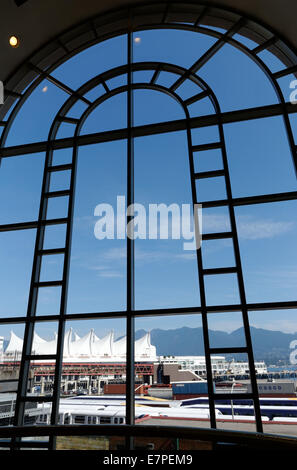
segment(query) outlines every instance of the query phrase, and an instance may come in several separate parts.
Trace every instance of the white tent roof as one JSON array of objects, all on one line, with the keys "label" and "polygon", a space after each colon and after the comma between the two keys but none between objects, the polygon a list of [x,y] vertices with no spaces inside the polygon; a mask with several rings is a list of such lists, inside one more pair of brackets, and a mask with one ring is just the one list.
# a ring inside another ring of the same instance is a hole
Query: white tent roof
[{"label": "white tent roof", "polygon": [[125,356],[126,354],[126,336],[113,343],[113,354],[116,356]]},{"label": "white tent roof", "polygon": [[75,341],[71,341],[70,343],[69,350],[69,355],[74,357],[77,356],[91,356],[91,343],[93,339],[93,330],[91,330],[91,331],[81,338]]},{"label": "white tent roof", "polygon": [[[73,334],[71,327],[65,334],[64,343],[63,357],[68,360],[73,360],[78,362],[81,359],[88,360],[101,359],[112,360],[125,360],[126,352],[126,336],[114,342],[114,331],[110,332],[101,339],[92,330],[81,338],[77,334]],[[156,360],[156,350],[155,346],[151,345],[150,338],[150,333],[146,333],[142,338],[138,339],[135,343],[135,359],[138,360],[144,359],[153,361]],[[56,354],[57,346],[57,334],[54,339],[49,341],[45,340],[35,333],[34,333],[32,352],[36,355]],[[10,355],[22,352],[23,340],[11,331],[10,341],[3,355]]]},{"label": "white tent roof", "polygon": [[111,332],[107,334],[104,338],[95,340],[91,345],[92,355],[105,356],[112,356],[113,354],[113,350],[114,334],[111,330]]},{"label": "white tent roof", "polygon": [[5,354],[12,354],[16,352],[21,352],[22,350],[23,345],[23,341],[24,340],[20,339],[17,335],[16,336],[12,330],[10,333],[10,338],[9,343],[5,351]]},{"label": "white tent roof", "polygon": [[153,352],[156,357],[156,347],[151,345],[150,336],[150,332],[147,332],[142,338],[138,339],[135,343],[135,356],[148,356],[152,355]]},{"label": "white tent roof", "polygon": [[40,342],[35,340],[35,337],[33,341],[32,351],[34,355],[53,354],[57,353],[56,352],[57,346],[57,337],[53,340]]}]

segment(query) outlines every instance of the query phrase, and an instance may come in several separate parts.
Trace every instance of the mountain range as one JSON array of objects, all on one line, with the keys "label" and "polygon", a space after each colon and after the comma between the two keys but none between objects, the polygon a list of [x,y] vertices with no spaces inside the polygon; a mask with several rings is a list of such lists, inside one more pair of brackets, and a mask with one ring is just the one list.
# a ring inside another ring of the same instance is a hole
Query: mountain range
[{"label": "mountain range", "polygon": [[[168,330],[158,329],[154,329],[150,330],[151,336],[151,343],[156,347],[157,355],[164,356],[187,356],[204,355],[203,332],[201,327],[194,328],[186,327]],[[255,361],[264,360],[267,365],[276,364],[280,361],[284,363],[289,363],[289,355],[293,351],[290,347],[290,342],[297,339],[297,333],[286,333],[278,331],[267,330],[250,326]],[[239,328],[230,333],[217,330],[209,330],[210,347],[220,348],[229,347],[240,347],[245,346],[244,328]],[[141,338],[147,331],[142,329],[136,331],[135,335],[136,339]],[[234,359],[246,361],[248,359],[242,354],[233,354]],[[9,342],[4,339],[4,351]],[[227,357],[232,357],[229,355],[221,354]]]},{"label": "mountain range", "polygon": [[[195,328],[184,327],[170,330],[155,329],[151,330],[151,343],[156,347],[157,355],[177,355],[181,356],[204,355],[203,335],[203,331],[201,327]],[[254,327],[250,327],[255,360],[264,360],[267,365],[272,364],[276,364],[280,361],[289,363],[289,356],[292,351],[290,348],[290,342],[297,339],[297,333],[286,333],[279,331],[272,331]],[[243,326],[230,333],[214,330],[209,330],[210,347],[220,348],[227,347],[240,347],[245,346],[245,338]],[[235,354],[231,356],[238,360],[248,360],[243,354]],[[137,339],[145,334],[146,330],[138,330],[135,335]],[[230,357],[230,355],[221,354]]]}]

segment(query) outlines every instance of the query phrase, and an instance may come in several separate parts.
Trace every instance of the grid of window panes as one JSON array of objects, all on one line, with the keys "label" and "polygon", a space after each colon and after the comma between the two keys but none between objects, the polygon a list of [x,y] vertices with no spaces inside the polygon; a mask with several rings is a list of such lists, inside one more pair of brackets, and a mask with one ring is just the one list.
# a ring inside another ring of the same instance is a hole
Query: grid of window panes
[{"label": "grid of window panes", "polygon": [[[0,229],[1,276],[0,333],[6,344],[11,329],[21,345],[10,362],[21,374],[9,422],[18,425],[30,423],[28,405],[50,407],[50,424],[58,423],[60,394],[63,383],[63,337],[71,326],[81,338],[92,328],[99,338],[111,330],[117,338],[126,337],[126,360],[123,380],[126,384],[126,423],[134,424],[134,387],[141,375],[134,360],[134,343],[142,331],[177,329],[183,327],[191,328],[196,335],[190,353],[181,353],[186,344],[171,343],[167,349],[160,346],[159,355],[205,355],[204,373],[207,380],[211,428],[216,426],[215,404],[225,396],[214,391],[214,363],[217,355],[234,356],[249,369],[250,392],[245,395],[254,403],[255,430],[263,431],[256,378],[253,326],[274,324],[276,329],[289,324],[297,307],[296,292],[296,178],[295,107],[289,102],[291,82],[297,69],[295,53],[271,32],[236,13],[193,5],[161,4],[110,14],[82,25],[80,32],[69,32],[58,39],[61,46],[50,57],[34,57],[19,70],[20,83],[11,78],[6,87],[6,101],[1,110]],[[130,239],[124,236],[99,240],[94,236],[95,208],[99,203],[111,204],[115,209],[119,195],[127,206],[135,201],[148,209],[150,204],[202,204],[202,245],[198,250],[185,251],[182,239]],[[35,361],[50,363],[46,393],[32,397],[30,390]],[[35,336],[51,341],[56,331],[56,342],[52,354],[36,355],[32,347]],[[235,343],[229,333],[218,346],[213,339],[213,330],[233,331],[241,328],[241,335]]]}]

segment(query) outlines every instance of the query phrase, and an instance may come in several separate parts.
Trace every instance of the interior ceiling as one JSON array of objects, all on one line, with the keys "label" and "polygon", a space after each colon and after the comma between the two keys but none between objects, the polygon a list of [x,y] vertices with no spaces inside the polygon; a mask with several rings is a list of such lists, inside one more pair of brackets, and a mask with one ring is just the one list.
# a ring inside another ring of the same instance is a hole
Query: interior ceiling
[{"label": "interior ceiling", "polygon": [[[0,41],[1,45],[0,52],[1,63],[0,80],[5,81],[22,62],[43,45],[60,34],[65,30],[91,17],[110,10],[124,7],[128,5],[136,5],[148,3],[147,0],[26,0],[1,0],[0,33]],[[297,33],[296,28],[297,6],[296,0],[218,0],[214,2],[205,0],[201,3],[232,8],[268,25],[297,48]],[[8,40],[11,35],[17,35],[21,41],[20,46],[14,49],[9,44]]]}]

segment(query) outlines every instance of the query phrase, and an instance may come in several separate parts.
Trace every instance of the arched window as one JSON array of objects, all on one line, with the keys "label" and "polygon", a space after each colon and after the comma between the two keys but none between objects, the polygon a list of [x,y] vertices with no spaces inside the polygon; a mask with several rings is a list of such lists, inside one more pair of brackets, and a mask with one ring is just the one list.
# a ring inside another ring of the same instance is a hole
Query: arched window
[{"label": "arched window", "polygon": [[[252,400],[255,429],[263,432],[255,360],[269,358],[269,354],[261,356],[257,328],[288,331],[288,325],[296,326],[296,155],[295,108],[290,99],[297,69],[295,52],[271,31],[236,12],[190,4],[159,4],[132,8],[95,18],[64,34],[29,58],[5,84],[6,99],[1,109],[0,229],[1,277],[0,334],[6,338],[7,327],[14,328],[22,339],[12,336],[4,361],[13,354],[20,367],[14,424],[23,425],[28,402],[50,402],[52,423],[57,423],[62,375],[76,375],[66,367],[76,353],[75,362],[90,360],[93,377],[102,375],[93,364],[99,364],[105,376],[125,377],[127,410],[126,423],[134,423],[134,380],[154,375],[153,363],[157,353],[165,368],[170,356],[203,356],[193,361],[182,359],[183,368],[200,371],[206,382],[211,427],[216,428],[216,410],[231,394],[218,392],[217,378],[244,375],[248,383],[244,391],[245,400]],[[48,396],[28,397],[28,386],[32,361],[49,361],[52,380]],[[81,388],[98,390],[100,380],[91,379]],[[163,207],[166,217],[156,226],[149,210],[159,217]],[[126,237],[126,224],[134,221],[134,237]],[[290,343],[279,359],[289,358]],[[54,339],[47,337],[51,328],[58,333]],[[108,365],[107,356],[122,365]],[[136,202],[135,213],[126,210]],[[156,329],[153,339],[146,331]],[[233,400],[241,394],[232,389]],[[196,244],[188,248],[195,234]]]}]

